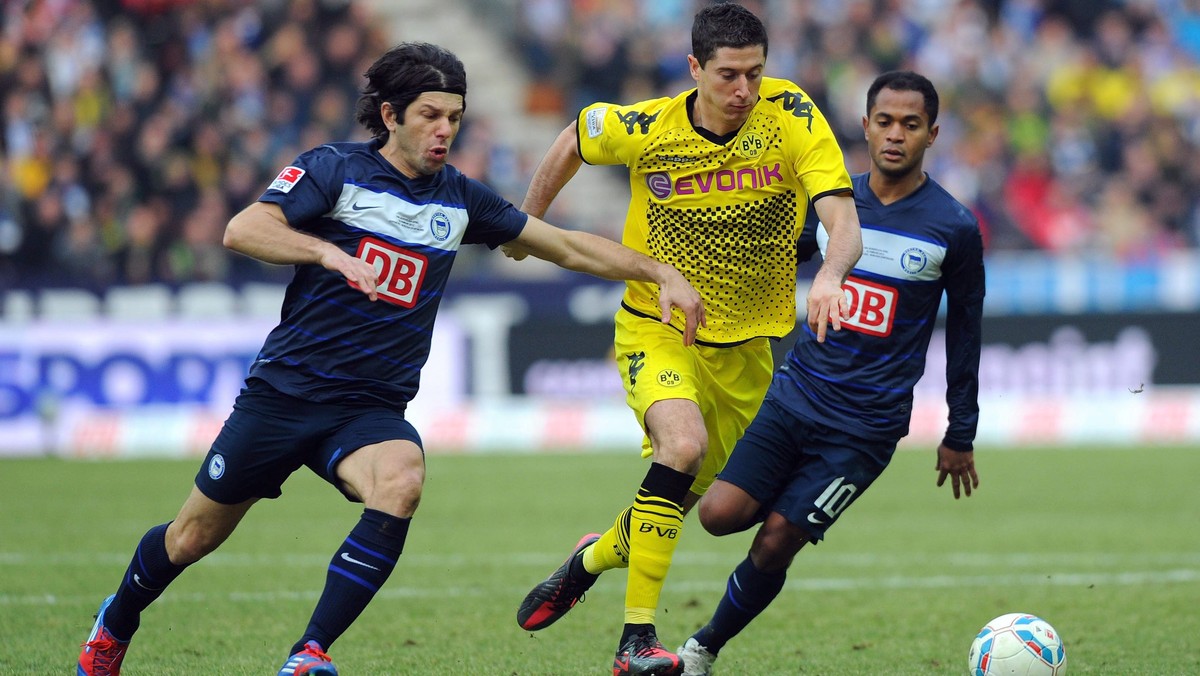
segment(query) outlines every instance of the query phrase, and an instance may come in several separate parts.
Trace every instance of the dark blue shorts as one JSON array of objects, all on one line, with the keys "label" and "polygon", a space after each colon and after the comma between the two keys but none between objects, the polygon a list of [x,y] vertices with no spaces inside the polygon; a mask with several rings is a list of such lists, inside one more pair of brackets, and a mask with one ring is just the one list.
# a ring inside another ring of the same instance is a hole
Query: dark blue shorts
[{"label": "dark blue shorts", "polygon": [[381,406],[361,403],[318,403],[302,400],[280,392],[260,379],[250,379],[235,400],[233,410],[213,444],[196,477],[196,486],[209,498],[222,504],[237,504],[251,498],[276,498],[280,496],[282,483],[303,464],[342,491],[335,472],[337,463],[361,447],[389,440],[406,439],[422,446],[418,433],[399,411]]},{"label": "dark blue shorts", "polygon": [[778,512],[793,524],[807,531],[814,542],[819,541],[844,510],[868,488],[890,462],[898,440],[884,441],[863,439],[804,418],[786,409],[768,397],[740,440],[718,478],[743,489],[763,505],[758,517],[761,522],[770,511]]}]

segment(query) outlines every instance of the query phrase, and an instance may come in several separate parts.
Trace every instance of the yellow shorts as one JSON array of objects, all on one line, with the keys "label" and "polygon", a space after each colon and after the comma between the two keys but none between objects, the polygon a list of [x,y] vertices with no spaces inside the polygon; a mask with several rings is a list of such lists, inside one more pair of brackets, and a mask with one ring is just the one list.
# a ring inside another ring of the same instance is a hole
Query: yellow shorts
[{"label": "yellow shorts", "polygon": [[[732,347],[716,347],[700,345],[683,346],[681,332],[654,319],[640,317],[621,308],[615,318],[615,356],[627,395],[627,404],[632,408],[645,431],[645,413],[654,402],[669,399],[687,399],[697,403],[704,419],[709,441],[705,458],[691,490],[698,495],[704,494],[726,462],[734,446],[759,408],[773,375],[773,357],[769,339],[763,336]],[[642,457],[650,457],[652,453],[650,438],[644,435]]]}]

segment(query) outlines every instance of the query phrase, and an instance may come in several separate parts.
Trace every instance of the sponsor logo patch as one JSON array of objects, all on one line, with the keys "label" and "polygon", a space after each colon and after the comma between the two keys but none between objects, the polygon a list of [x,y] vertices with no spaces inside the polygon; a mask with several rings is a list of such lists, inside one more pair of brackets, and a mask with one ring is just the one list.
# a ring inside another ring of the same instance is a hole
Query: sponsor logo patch
[{"label": "sponsor logo patch", "polygon": [[[373,265],[378,274],[377,295],[383,301],[408,308],[414,307],[417,302],[422,281],[428,266],[428,259],[420,254],[372,237],[365,237],[360,241],[356,256]],[[356,284],[347,282],[351,287],[358,288]]]},{"label": "sponsor logo patch", "polygon": [[673,195],[686,196],[703,195],[715,192],[734,192],[758,190],[768,188],[783,181],[782,166],[778,161],[771,166],[763,166],[743,169],[736,171],[726,169],[688,174],[674,180],[669,172],[662,171],[646,174],[645,181],[649,191],[657,200],[664,201]]},{"label": "sponsor logo patch", "polygon": [[884,337],[889,336],[892,330],[897,302],[898,292],[895,288],[859,279],[851,276],[843,287],[849,307],[849,318],[842,321],[843,326],[856,331],[870,335]]},{"label": "sponsor logo patch", "polygon": [[607,113],[607,107],[600,107],[588,111],[585,115],[585,125],[587,132],[589,138],[594,138],[602,134],[604,126],[604,119]]},{"label": "sponsor logo patch", "polygon": [[287,194],[305,174],[306,170],[293,166],[289,166],[284,168],[270,185],[270,189],[279,191]]},{"label": "sponsor logo patch", "polygon": [[672,195],[672,180],[669,174],[665,172],[656,172],[647,175],[645,180],[649,190],[658,200],[666,200]]}]

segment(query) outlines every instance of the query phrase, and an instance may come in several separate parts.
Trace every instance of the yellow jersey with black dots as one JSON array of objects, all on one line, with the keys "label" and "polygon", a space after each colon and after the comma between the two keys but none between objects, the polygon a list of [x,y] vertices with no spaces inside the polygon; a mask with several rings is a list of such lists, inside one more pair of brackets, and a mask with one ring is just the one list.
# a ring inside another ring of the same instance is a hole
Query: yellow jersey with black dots
[{"label": "yellow jersey with black dots", "polygon": [[[690,111],[697,95],[695,88],[671,98],[653,99],[629,105],[594,103],[581,111],[577,122],[580,157],[589,164],[626,164],[632,193],[622,243],[679,269],[705,300],[708,326],[700,329],[697,340],[714,345],[739,343],[758,336],[782,337],[795,327],[796,245],[810,200],[831,193],[851,192],[851,183],[841,150],[828,124],[809,96],[791,81],[763,77],[759,100],[741,129],[721,138],[692,126]],[[623,303],[632,311],[659,318],[657,285],[628,281]],[[676,310],[673,325],[683,327],[683,315]]]}]

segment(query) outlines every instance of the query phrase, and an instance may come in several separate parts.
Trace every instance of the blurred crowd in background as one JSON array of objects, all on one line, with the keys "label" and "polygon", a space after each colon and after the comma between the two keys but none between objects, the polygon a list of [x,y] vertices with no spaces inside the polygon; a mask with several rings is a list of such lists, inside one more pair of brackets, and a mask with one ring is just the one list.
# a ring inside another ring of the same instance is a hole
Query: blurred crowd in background
[{"label": "blurred crowd in background", "polygon": [[[1200,73],[1200,0],[744,0],[763,19],[770,35],[767,74],[794,80],[811,95],[838,132],[851,172],[868,169],[861,123],[867,87],[881,71],[912,68],[932,78],[941,95],[940,136],[926,166],[938,180],[979,214],[992,250],[1029,248],[1061,253],[1098,249],[1124,259],[1153,257],[1200,241]],[[540,88],[534,106],[574,111],[592,101],[628,102],[677,92],[693,86],[687,68],[692,12],[703,3],[690,0],[521,0],[519,44],[531,69],[552,86]]]},{"label": "blurred crowd in background", "polygon": [[279,171],[303,150],[330,141],[368,138],[354,120],[354,105],[365,68],[390,45],[390,36],[361,5],[303,0],[285,2],[55,1],[6,3],[0,42],[3,139],[0,184],[0,287],[76,286],[98,288],[114,284],[287,279],[291,272],[230,253],[220,244],[228,217],[255,200]]},{"label": "blurred crowd in background", "polygon": [[[226,252],[220,240],[227,218],[257,197],[277,172],[303,150],[328,141],[365,139],[352,114],[365,67],[394,41],[361,1],[283,0],[250,3],[233,0],[45,0],[4,3],[0,36],[0,288],[224,281],[286,281],[291,272]],[[981,217],[990,250],[1031,249],[1055,253],[1104,252],[1125,260],[1147,260],[1200,242],[1200,0],[745,0],[764,19],[771,37],[767,74],[794,80],[812,96],[839,133],[851,172],[867,169],[861,123],[867,85],[881,71],[908,67],[930,76],[942,94],[941,133],[926,169]],[[511,45],[531,73],[531,85],[520,92],[527,113],[567,120],[591,101],[630,102],[689,89],[690,22],[702,0],[512,0]],[[546,148],[511,148],[492,130],[485,105],[472,108],[450,161],[519,203],[530,173]]]}]

